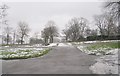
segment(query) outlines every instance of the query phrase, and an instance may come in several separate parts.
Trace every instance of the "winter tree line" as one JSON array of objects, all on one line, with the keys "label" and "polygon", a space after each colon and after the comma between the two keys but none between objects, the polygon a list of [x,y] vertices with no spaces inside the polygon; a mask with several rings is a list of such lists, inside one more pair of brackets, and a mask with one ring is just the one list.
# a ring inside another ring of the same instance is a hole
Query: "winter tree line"
[{"label": "winter tree line", "polygon": [[[99,15],[95,15],[94,18],[94,23],[96,23],[90,27],[87,25],[89,25],[89,21],[86,19],[82,17],[78,18],[74,18],[69,21],[67,25],[68,25],[67,28],[66,27],[63,31],[66,36],[66,40],[74,41],[87,40],[98,40],[113,39],[119,39],[120,37],[120,30],[119,32],[120,28],[119,22],[120,20],[120,1],[116,2],[105,2],[103,5],[103,13]],[[91,29],[92,26],[94,27],[97,26],[97,28],[95,29]],[[86,39],[84,38],[86,35]]]},{"label": "winter tree line", "polygon": [[[103,9],[103,13],[99,15],[95,15],[94,18],[94,25],[91,26],[91,27],[89,25],[89,20],[85,18],[81,17],[75,17],[70,20],[69,21],[66,25],[66,26],[63,30],[62,34],[65,35],[65,41],[74,41],[91,40],[99,40],[112,39],[116,39],[120,38],[120,31],[119,33],[120,27],[119,23],[120,19],[120,1],[116,2],[106,2],[102,5],[104,5]],[[0,24],[3,26],[0,26],[0,28],[2,31],[4,37],[2,37],[2,42],[5,42],[5,44],[10,44],[11,41],[13,45],[14,44],[16,43],[20,44],[24,44],[25,42],[25,38],[27,38],[29,36],[30,30],[28,23],[27,23],[23,21],[18,22],[18,24],[17,29],[13,29],[8,23],[8,21],[6,17],[7,15],[7,9],[9,9],[9,7],[5,4],[0,7]],[[30,44],[35,44],[44,43],[46,45],[53,42],[54,37],[60,36],[59,35],[56,23],[55,22],[51,20],[46,23],[45,27],[41,32],[41,38],[43,39],[38,38],[38,33],[34,34],[37,36],[30,38]],[[97,28],[95,29],[90,28],[92,27],[93,26],[93,27],[97,26]]]}]

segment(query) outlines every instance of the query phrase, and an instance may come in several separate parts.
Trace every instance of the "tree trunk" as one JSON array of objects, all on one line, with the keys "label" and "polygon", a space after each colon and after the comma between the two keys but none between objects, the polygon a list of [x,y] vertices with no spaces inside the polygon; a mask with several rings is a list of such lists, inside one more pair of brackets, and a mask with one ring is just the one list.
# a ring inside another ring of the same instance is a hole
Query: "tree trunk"
[{"label": "tree trunk", "polygon": [[15,34],[14,32],[13,41],[13,45],[15,41]]},{"label": "tree trunk", "polygon": [[68,39],[67,35],[65,41],[66,39],[66,43]]},{"label": "tree trunk", "polygon": [[23,37],[21,37],[21,44],[23,44]]},{"label": "tree trunk", "polygon": [[51,38],[52,40],[52,44],[53,42],[53,36]]},{"label": "tree trunk", "polygon": [[7,46],[9,43],[9,35],[7,33]]},{"label": "tree trunk", "polygon": [[46,37],[44,38],[45,42],[45,45],[49,44],[48,43],[48,37]]},{"label": "tree trunk", "polygon": [[53,36],[50,36],[50,43],[53,43]]}]

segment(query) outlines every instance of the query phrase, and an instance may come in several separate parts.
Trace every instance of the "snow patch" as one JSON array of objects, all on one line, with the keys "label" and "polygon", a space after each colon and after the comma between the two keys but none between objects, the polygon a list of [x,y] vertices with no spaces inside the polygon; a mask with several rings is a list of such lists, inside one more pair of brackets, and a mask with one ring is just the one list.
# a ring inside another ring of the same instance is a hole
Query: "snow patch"
[{"label": "snow patch", "polygon": [[[90,67],[90,70],[92,70],[92,71],[94,74],[118,74],[118,49],[114,49],[114,50],[113,49],[111,53],[112,53],[112,55],[106,55],[106,56],[104,56],[97,59],[96,59],[97,62],[93,65]],[[114,51],[114,52],[113,52]]]},{"label": "snow patch", "polygon": [[67,44],[63,43],[59,43],[58,47],[59,46],[69,46]]},{"label": "snow patch", "polygon": [[70,43],[68,43],[66,44],[72,46],[72,44]]},{"label": "snow patch", "polygon": [[87,42],[83,42],[86,43],[95,43],[99,41],[85,41]]},{"label": "snow patch", "polygon": [[120,40],[107,40],[103,41],[88,41],[78,42],[74,42],[74,44],[88,44],[101,42],[116,42],[120,41]]},{"label": "snow patch", "polygon": [[100,62],[98,62],[94,64],[95,65],[90,67],[90,68],[94,74],[118,74],[118,69],[117,71],[118,67],[119,66],[115,65],[113,66],[112,64]]}]

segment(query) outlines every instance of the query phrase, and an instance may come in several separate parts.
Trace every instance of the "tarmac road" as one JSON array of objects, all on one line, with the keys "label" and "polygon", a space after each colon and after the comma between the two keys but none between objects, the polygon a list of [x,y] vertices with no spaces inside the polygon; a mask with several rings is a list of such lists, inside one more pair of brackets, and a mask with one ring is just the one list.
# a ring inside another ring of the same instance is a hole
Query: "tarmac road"
[{"label": "tarmac road", "polygon": [[2,63],[3,63],[2,66],[2,70],[3,74],[92,74],[92,71],[90,70],[89,69],[90,66],[95,63],[95,59],[99,57],[91,55],[88,55],[82,52],[75,47],[74,46],[63,43],[59,43],[62,44],[63,44],[63,46],[59,46],[59,44],[57,47],[53,47],[53,49],[47,54],[42,57],[26,59],[18,60],[3,60]]}]

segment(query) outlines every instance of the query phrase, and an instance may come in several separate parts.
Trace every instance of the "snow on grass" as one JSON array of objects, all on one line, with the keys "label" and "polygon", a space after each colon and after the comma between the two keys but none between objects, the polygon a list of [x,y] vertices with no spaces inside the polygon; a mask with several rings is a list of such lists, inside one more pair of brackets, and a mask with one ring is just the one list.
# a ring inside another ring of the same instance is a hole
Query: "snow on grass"
[{"label": "snow on grass", "polygon": [[48,47],[60,46],[71,46],[73,44],[69,43],[50,43],[52,44],[48,45]]},{"label": "snow on grass", "polygon": [[9,47],[29,47],[27,48],[32,47],[30,48],[35,47],[47,47],[41,44],[22,44],[24,45],[18,44],[13,44],[5,45],[5,44],[1,46],[0,47],[6,48]]},{"label": "snow on grass", "polygon": [[24,59],[29,58],[38,57],[47,53],[50,49],[48,48],[45,49],[41,48],[28,48],[30,49],[26,48],[16,48],[12,49],[5,49],[7,50],[3,49],[5,50],[0,50],[0,58],[3,59],[7,59],[5,60],[10,59]]},{"label": "snow on grass", "polygon": [[118,45],[119,43],[120,45],[120,42],[108,42],[102,43],[104,42],[100,42],[98,43],[90,43],[92,44],[86,43],[88,44],[84,43],[86,44],[77,45],[77,48],[81,50],[83,52],[88,53],[86,54],[97,55],[105,55],[112,54],[113,51],[111,50],[118,48],[120,48]]},{"label": "snow on grass", "polygon": [[90,68],[94,74],[118,74],[118,69],[117,71],[118,67],[119,66],[114,65],[116,66],[112,66],[112,64],[105,63],[99,62],[98,62],[94,64],[95,65],[90,67]]},{"label": "snow on grass", "polygon": [[59,46],[69,46],[67,44],[63,43],[59,43],[58,47]]},{"label": "snow on grass", "polygon": [[86,53],[89,54],[95,55],[99,55],[103,56],[101,57],[97,59],[96,58],[96,63],[90,67],[90,71],[91,69],[93,73],[96,74],[118,74],[118,51],[120,50],[120,46],[117,46],[120,44],[119,40],[108,40],[106,41],[94,41],[80,42],[78,44],[78,42],[74,45],[77,45],[77,48],[81,50],[81,51]]},{"label": "snow on grass", "polygon": [[67,45],[72,46],[72,44],[71,43],[67,43]]},{"label": "snow on grass", "polygon": [[86,41],[83,43],[95,43],[100,41]]},{"label": "snow on grass", "polygon": [[[43,47],[43,45],[41,44],[35,44],[33,45],[22,45],[22,46],[23,47]],[[21,44],[20,46],[18,47],[21,47]]]},{"label": "snow on grass", "polygon": [[77,42],[73,42],[73,44],[90,44],[95,43],[99,43],[104,42],[102,43],[111,42],[116,42],[120,41],[120,40],[106,40],[102,41],[87,41]]},{"label": "snow on grass", "polygon": [[113,49],[115,50],[110,50],[114,53],[112,55],[108,55],[101,57],[95,60],[98,61],[93,65],[90,67],[90,71],[91,69],[93,73],[96,74],[118,74],[118,50],[120,50],[120,49]]},{"label": "snow on grass", "polygon": [[2,51],[13,52],[17,52],[19,50],[32,50],[33,51],[44,50],[44,48],[36,48],[32,47],[34,48],[13,48],[5,49],[1,49],[0,52]]},{"label": "snow on grass", "polygon": [[[104,55],[108,54],[108,51],[110,50],[107,50],[111,48],[100,48],[92,50],[90,50],[86,48],[88,46],[83,45],[85,46],[78,46],[77,48],[81,50],[81,51],[91,55]],[[110,53],[110,52],[109,51],[109,53]]]},{"label": "snow on grass", "polygon": [[120,41],[120,40],[107,40],[103,41],[100,42],[116,42]]},{"label": "snow on grass", "polygon": [[72,42],[72,44],[76,45],[83,44],[85,43],[83,42]]}]

